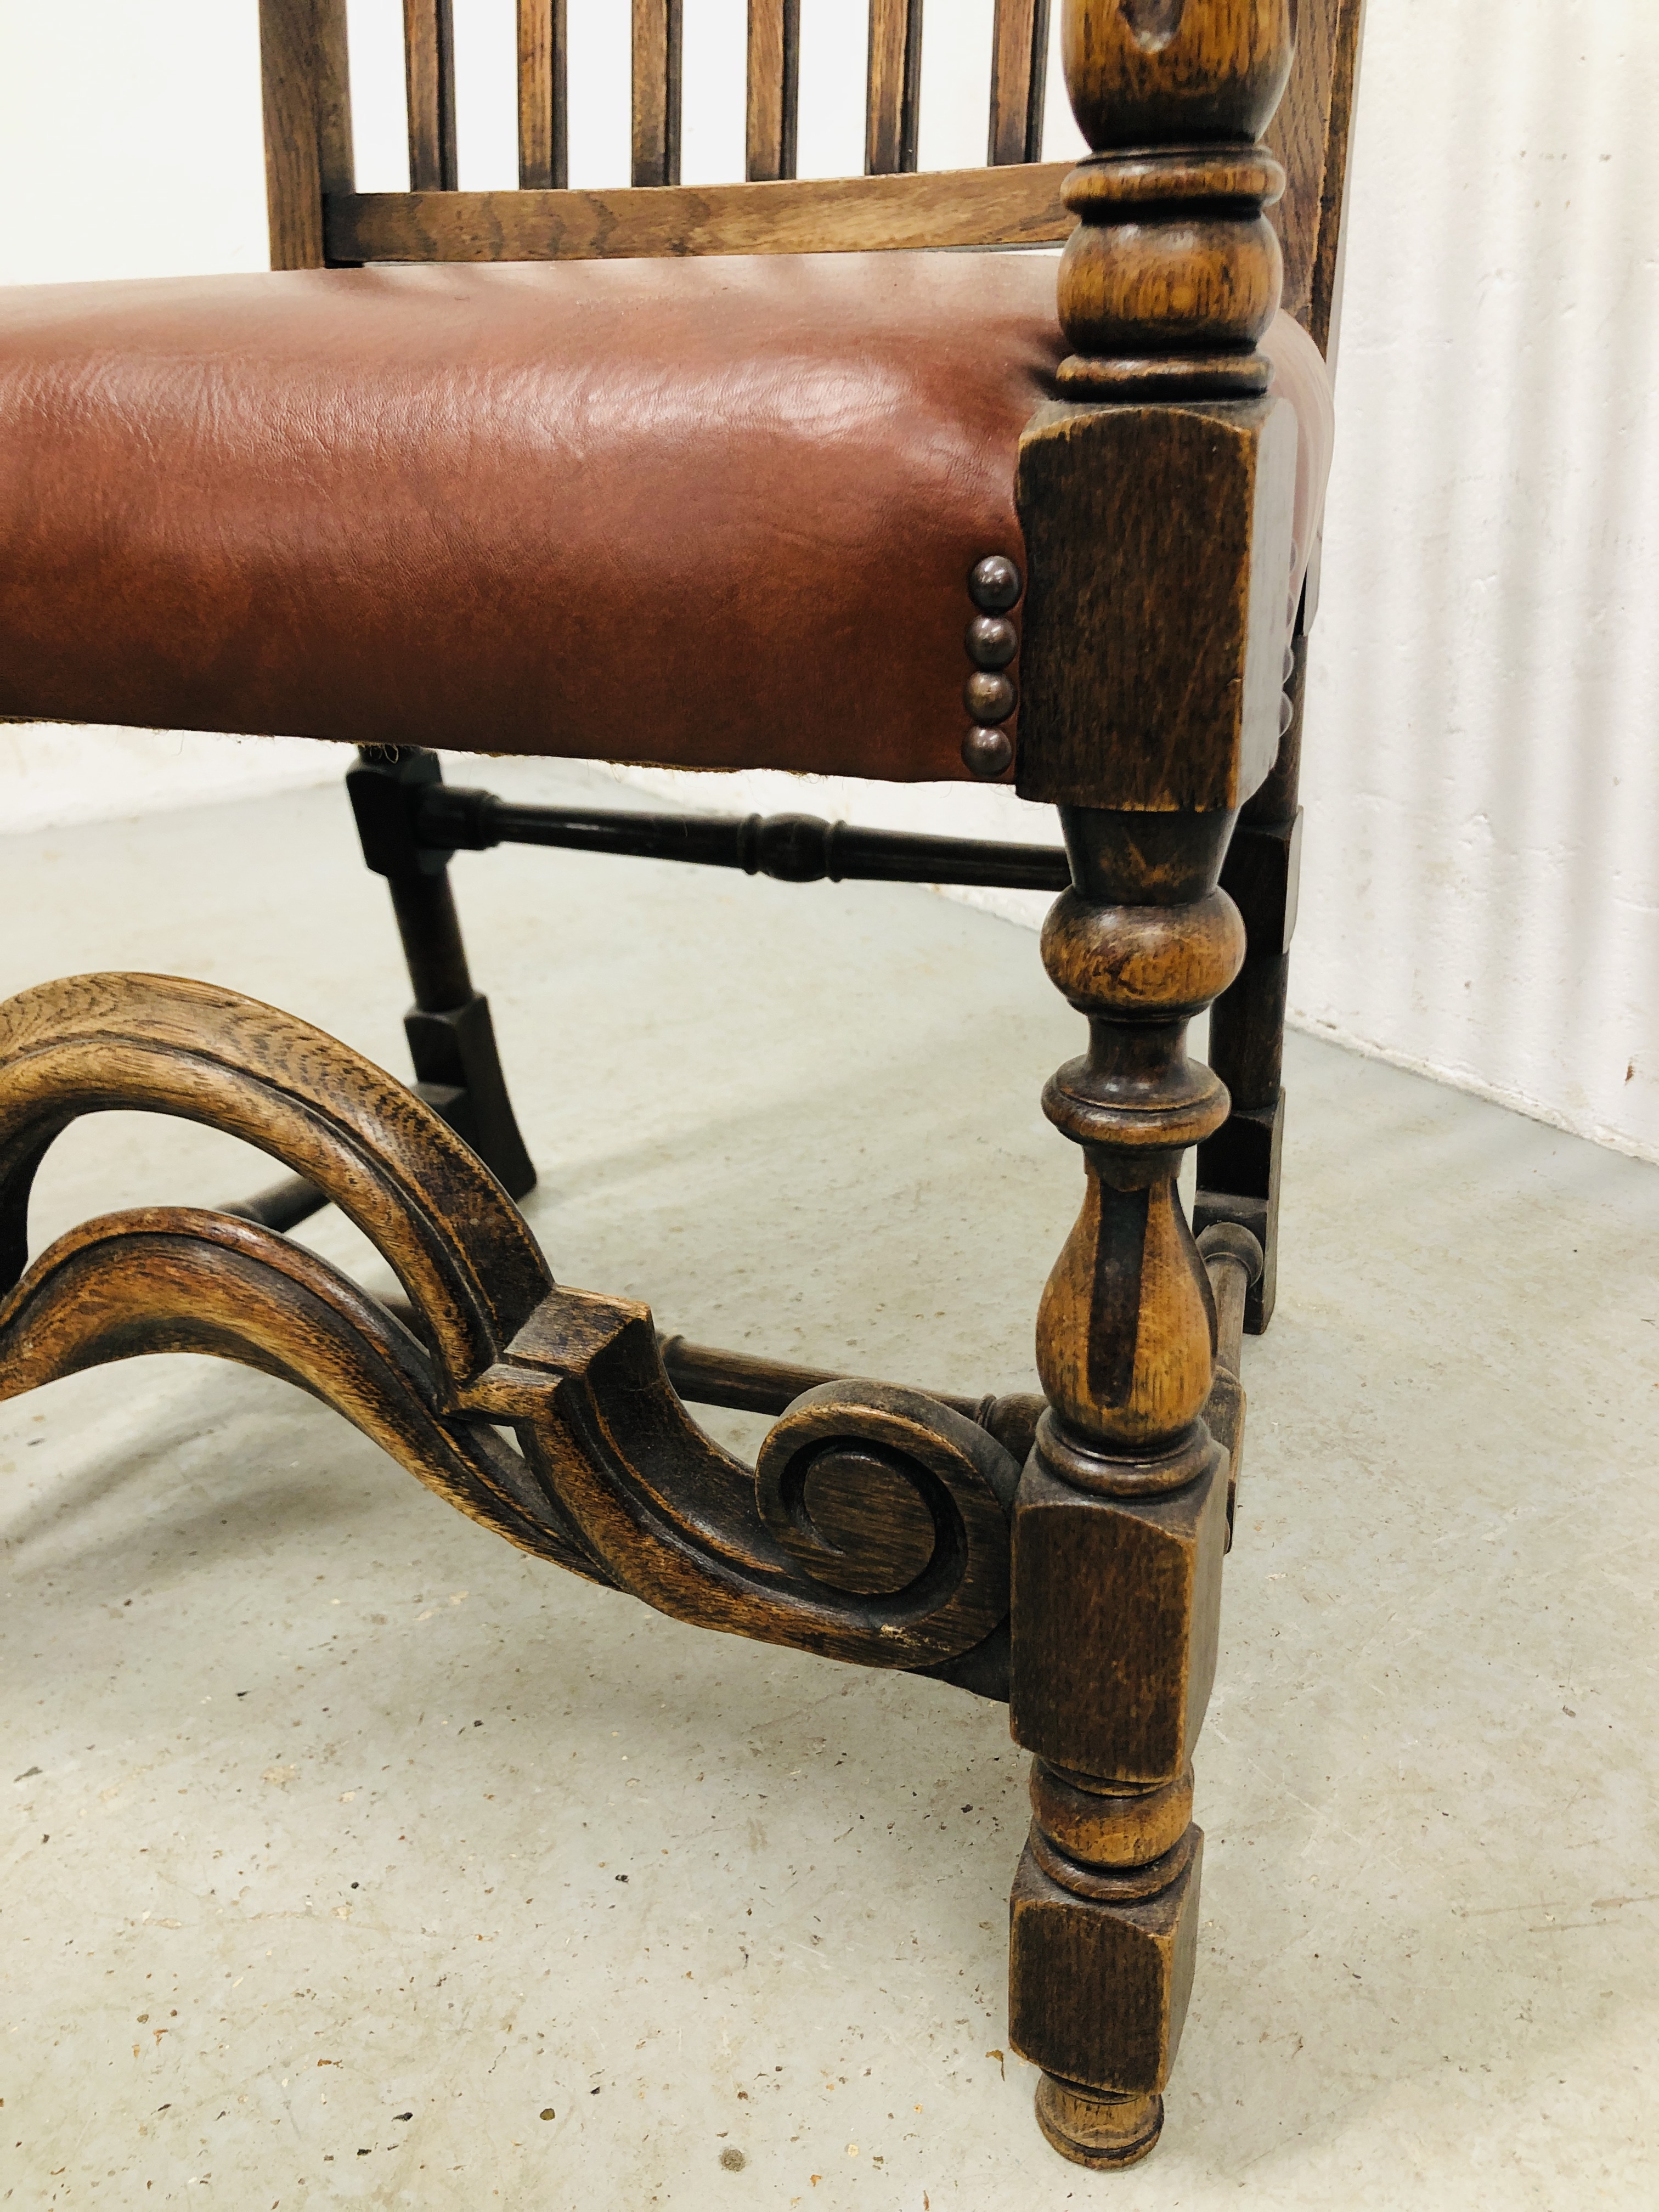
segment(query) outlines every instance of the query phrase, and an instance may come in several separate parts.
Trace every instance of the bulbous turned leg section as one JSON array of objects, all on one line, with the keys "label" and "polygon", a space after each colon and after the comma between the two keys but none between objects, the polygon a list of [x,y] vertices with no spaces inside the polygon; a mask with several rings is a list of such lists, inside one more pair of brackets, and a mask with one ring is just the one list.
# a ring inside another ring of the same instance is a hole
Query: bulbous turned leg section
[{"label": "bulbous turned leg section", "polygon": [[1040,2080],[1035,2096],[1036,2118],[1050,2146],[1073,2162],[1098,2171],[1133,2166],[1146,2157],[1158,2142],[1164,2124],[1164,2100],[1161,2094],[1127,2096],[1098,2094],[1046,2074]]},{"label": "bulbous turned leg section", "polygon": [[1081,811],[1064,815],[1075,878],[1044,931],[1048,973],[1091,1024],[1090,1052],[1060,1072],[1044,1097],[1048,1116],[1084,1150],[1086,1180],[1084,1209],[1050,1279],[1038,1316],[1038,1365],[1048,1401],[1017,1499],[1013,1534],[1011,1722],[1016,1739],[1035,1752],[1032,1829],[1012,1896],[1010,2042],[1042,2070],[1036,2114],[1048,2142],[1073,2162],[1101,2169],[1135,2163],[1155,2145],[1194,1977],[1202,1836],[1192,1822],[1191,1755],[1214,1675],[1229,1464],[1202,1418],[1213,1380],[1217,1320],[1211,1285],[1176,1193],[1182,1154],[1225,1118],[1225,1089],[1184,1052],[1187,1021],[1231,980],[1243,952],[1237,911],[1216,885],[1229,816],[1131,817]]}]

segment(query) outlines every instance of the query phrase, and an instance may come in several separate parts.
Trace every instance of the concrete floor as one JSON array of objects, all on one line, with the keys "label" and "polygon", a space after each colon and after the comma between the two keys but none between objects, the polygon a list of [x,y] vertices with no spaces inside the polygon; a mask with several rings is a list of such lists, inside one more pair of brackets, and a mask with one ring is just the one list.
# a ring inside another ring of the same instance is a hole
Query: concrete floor
[{"label": "concrete floor", "polygon": [[[1005,1898],[1025,1822],[1023,1770],[1000,1711],[952,1691],[690,1632],[529,1560],[446,1509],[319,1406],[258,1376],[192,1359],[136,1362],[0,1407],[7,1834],[0,1901],[0,2202],[138,2206],[727,2207],[1029,2212],[1048,2207],[1647,2207],[1659,2202],[1659,1838],[1655,1818],[1654,1423],[1659,1388],[1659,1173],[1445,1090],[1294,1038],[1279,1317],[1249,1354],[1250,1455],[1199,1786],[1208,1842],[1199,1979],[1158,2154],[1131,2175],[1093,2178],[1057,2161],[1034,2130],[1030,2070],[1005,2050]],[[1024,932],[906,888],[779,886],[647,864],[510,852],[457,862],[465,917],[543,1185],[530,1213],[564,1280],[651,1297],[661,1322],[700,1338],[958,1389],[1026,1386],[1034,1303],[1079,1194],[1075,1158],[1039,1115],[1040,1084],[1079,1039]],[[104,964],[219,979],[301,1012],[400,1069],[403,988],[380,887],[357,867],[343,801],[328,791],[7,841],[0,987]],[[115,1115],[76,1127],[52,1158],[35,1209],[40,1239],[107,1206],[228,1197],[269,1178],[258,1160],[204,1133]],[[313,1241],[350,1259],[352,1233],[325,1217]],[[499,786],[548,790],[549,771],[513,769]]]}]

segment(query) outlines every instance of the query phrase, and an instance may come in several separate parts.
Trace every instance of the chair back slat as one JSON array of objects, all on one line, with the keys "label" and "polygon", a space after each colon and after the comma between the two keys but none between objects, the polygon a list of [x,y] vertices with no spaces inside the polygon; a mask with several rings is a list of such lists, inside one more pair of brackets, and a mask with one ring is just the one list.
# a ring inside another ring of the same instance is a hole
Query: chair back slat
[{"label": "chair back slat", "polygon": [[994,26],[988,161],[993,167],[1041,161],[1049,35],[1050,0],[997,0]]},{"label": "chair back slat", "polygon": [[568,111],[567,0],[517,0],[518,125],[519,185],[526,189],[563,188],[568,182]]},{"label": "chair back slat", "polygon": [[866,99],[866,172],[869,176],[909,173],[916,170],[922,29],[922,0],[871,0]]},{"label": "chair back slat", "polygon": [[410,188],[416,191],[454,190],[459,183],[456,149],[453,42],[451,0],[404,0],[405,78]]},{"label": "chair back slat", "polygon": [[635,187],[674,185],[679,183],[682,110],[682,0],[632,0],[632,182]]},{"label": "chair back slat", "polygon": [[799,58],[799,0],[749,0],[746,95],[746,178],[750,181],[771,181],[794,178],[796,173]]}]

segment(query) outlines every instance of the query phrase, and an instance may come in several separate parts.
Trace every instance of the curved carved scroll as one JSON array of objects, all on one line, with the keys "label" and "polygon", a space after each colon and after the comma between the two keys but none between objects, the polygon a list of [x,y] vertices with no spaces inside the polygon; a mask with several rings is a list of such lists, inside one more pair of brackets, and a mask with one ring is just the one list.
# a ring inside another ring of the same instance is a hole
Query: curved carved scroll
[{"label": "curved carved scroll", "polygon": [[[687,1620],[866,1664],[939,1669],[981,1645],[1007,1613],[1007,1510],[1019,1470],[994,1438],[922,1394],[848,1384],[809,1391],[769,1437],[757,1477],[696,1427],[668,1381],[647,1307],[557,1286],[514,1204],[467,1146],[413,1095],[358,1054],[297,1019],[218,988],[163,977],[101,974],[44,986],[0,1006],[0,1264],[15,1287],[0,1307],[0,1397],[95,1364],[154,1351],[209,1352],[285,1377],[332,1405],[435,1492],[515,1543]],[[170,1208],[104,1217],[58,1240],[22,1278],[29,1186],[52,1140],[82,1113],[134,1108],[191,1118],[243,1138],[314,1182],[357,1224],[401,1279],[419,1323],[417,1336],[327,1261],[234,1216]],[[521,1456],[494,1432],[504,1425],[517,1434]]]},{"label": "curved carved scroll", "polygon": [[447,1503],[523,1548],[601,1582],[609,1580],[573,1531],[561,1522],[523,1460],[489,1427],[444,1423],[431,1352],[397,1318],[330,1264],[273,1231],[225,1214],[186,1208],[145,1208],[97,1218],[58,1239],[0,1306],[0,1397],[13,1397],[64,1375],[147,1353],[189,1352],[233,1359],[298,1386],[333,1407]]}]

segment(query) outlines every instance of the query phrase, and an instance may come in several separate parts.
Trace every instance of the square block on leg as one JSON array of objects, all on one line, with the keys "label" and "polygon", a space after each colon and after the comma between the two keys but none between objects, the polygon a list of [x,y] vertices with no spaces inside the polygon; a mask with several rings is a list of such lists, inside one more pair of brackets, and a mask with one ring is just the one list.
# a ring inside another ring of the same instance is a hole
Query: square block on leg
[{"label": "square block on leg", "polygon": [[1053,1476],[1034,1454],[1017,1493],[1012,1542],[1011,1727],[1016,1740],[1058,1767],[1108,1780],[1149,1786],[1175,1781],[1188,1767],[1204,1715],[1216,1665],[1223,1558],[1226,1545],[1227,1462],[1218,1451],[1206,1472],[1176,1492],[1116,1499],[1080,1492]]},{"label": "square block on leg", "polygon": [[1052,1879],[1037,1863],[1028,1843],[1017,1875],[1011,1899],[1010,2041],[1024,2057],[1062,2080],[1121,2096],[1156,2094],[1165,2086],[1174,2063],[1190,1993],[1195,1961],[1202,1836],[1194,1829],[1194,1849],[1176,1881],[1149,1897],[1109,1904],[1075,1895]]}]

